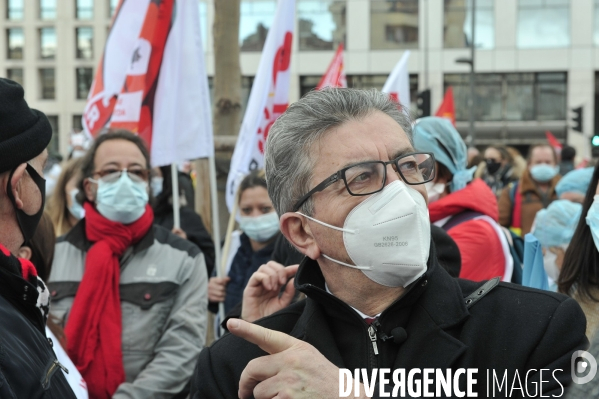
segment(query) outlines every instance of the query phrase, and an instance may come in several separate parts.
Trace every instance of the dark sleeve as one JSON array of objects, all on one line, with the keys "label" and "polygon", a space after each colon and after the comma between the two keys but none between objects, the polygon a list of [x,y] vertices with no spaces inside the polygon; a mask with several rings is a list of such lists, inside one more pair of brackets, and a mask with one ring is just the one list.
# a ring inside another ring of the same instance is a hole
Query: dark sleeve
[{"label": "dark sleeve", "polygon": [[189,241],[190,241],[199,247],[202,251],[205,258],[208,276],[211,276],[214,269],[215,255],[214,243],[203,222],[202,217],[190,208],[181,208],[181,227],[185,232]]},{"label": "dark sleeve", "polygon": [[195,205],[195,194],[193,184],[191,178],[188,174],[179,171],[179,189],[183,191],[185,198],[187,202],[187,205],[193,209]]},{"label": "dark sleeve", "polygon": [[[200,354],[197,364],[192,376],[190,398],[195,399],[209,398],[213,399],[228,398],[236,398],[237,396],[236,392],[232,395],[225,395],[219,386],[219,382],[216,377],[218,374],[219,378],[223,375],[222,370],[216,370],[216,365],[213,364],[210,352],[210,348],[204,348]],[[214,371],[219,371],[215,373]]]},{"label": "dark sleeve", "polygon": [[[524,369],[529,370],[536,369],[537,373],[531,373],[528,378],[529,382],[539,381],[543,377],[543,395],[558,397],[562,397],[567,387],[572,384],[571,369],[571,357],[576,350],[586,350],[588,346],[588,341],[585,335],[586,325],[586,318],[579,305],[575,300],[569,298],[560,303],[553,314],[541,339],[531,354]],[[545,369],[541,376],[541,369]],[[534,386],[528,388],[533,391]]]}]

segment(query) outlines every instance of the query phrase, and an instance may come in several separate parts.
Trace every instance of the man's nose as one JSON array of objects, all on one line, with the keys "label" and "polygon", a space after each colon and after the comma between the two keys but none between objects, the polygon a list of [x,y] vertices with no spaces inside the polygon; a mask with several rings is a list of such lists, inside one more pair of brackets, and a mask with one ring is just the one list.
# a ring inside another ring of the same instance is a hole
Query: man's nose
[{"label": "man's nose", "polygon": [[393,164],[388,164],[390,165],[386,165],[387,170],[386,177],[385,186],[395,181],[399,180],[403,181],[399,173],[395,168]]}]

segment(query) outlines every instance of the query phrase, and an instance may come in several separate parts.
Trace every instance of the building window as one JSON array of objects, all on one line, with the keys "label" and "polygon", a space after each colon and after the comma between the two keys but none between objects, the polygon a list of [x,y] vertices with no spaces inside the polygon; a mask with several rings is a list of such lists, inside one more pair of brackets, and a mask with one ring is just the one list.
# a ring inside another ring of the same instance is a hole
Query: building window
[{"label": "building window", "polygon": [[109,16],[112,17],[116,11],[119,1],[120,0],[110,0],[109,5]]},{"label": "building window", "polygon": [[58,116],[52,115],[47,115],[48,120],[52,128],[52,137],[50,142],[48,146],[48,150],[49,156],[59,155],[59,131]]},{"label": "building window", "polygon": [[72,120],[72,130],[75,132],[80,132],[83,130],[82,119],[82,115],[78,114],[80,115],[73,115]]},{"label": "building window", "polygon": [[55,99],[55,68],[43,68],[39,70],[40,79],[41,95],[41,99]]},{"label": "building window", "polygon": [[39,30],[40,44],[40,58],[45,59],[54,59],[56,54],[56,35],[55,28],[42,28]]},{"label": "building window", "polygon": [[24,86],[23,72],[23,68],[10,68],[8,69],[7,70],[7,78],[14,81],[18,83],[22,86]]},{"label": "building window", "polygon": [[23,59],[23,54],[24,36],[22,28],[11,28],[7,30],[7,59]]},{"label": "building window", "polygon": [[593,39],[595,46],[599,46],[599,0],[594,0],[594,22]]},{"label": "building window", "polygon": [[40,19],[45,20],[52,20],[56,19],[56,0],[40,0],[39,3]]},{"label": "building window", "polygon": [[[511,74],[477,74],[475,79],[475,120],[482,121],[527,121],[566,120],[567,78],[566,73],[513,73]],[[469,74],[445,74],[445,87],[452,86],[456,108],[456,120],[467,121],[469,117],[468,101],[470,96]]]},{"label": "building window", "polygon": [[76,0],[76,18],[82,20],[88,20],[93,18],[93,10],[94,4],[93,0]]},{"label": "building window", "polygon": [[80,27],[76,29],[76,58],[89,60],[93,59],[93,27]]},{"label": "building window", "polygon": [[24,9],[24,0],[8,0],[7,3],[7,19],[12,20],[21,20],[23,19]]},{"label": "building window", "polygon": [[518,7],[518,22],[517,47],[521,49],[544,48],[561,48],[570,46],[570,0],[519,0]]},{"label": "building window", "polygon": [[336,48],[338,44],[345,41],[346,29],[346,1],[322,0],[299,0],[297,5],[299,33],[299,50],[331,50]]},{"label": "building window", "polygon": [[418,0],[373,0],[370,2],[371,8],[371,13],[370,17],[371,21],[371,49],[393,49],[418,48]]},{"label": "building window", "polygon": [[240,15],[240,45],[241,51],[262,51],[268,31],[274,19],[276,11],[276,2],[272,0],[244,0],[241,2]]},{"label": "building window", "polygon": [[[348,87],[360,89],[368,89],[375,88],[381,91],[389,75],[346,75]],[[315,88],[318,84],[322,76],[300,76],[300,95],[303,96]],[[416,112],[417,108],[418,78],[418,74],[410,74],[410,92],[411,102],[410,107],[411,111]]]},{"label": "building window", "polygon": [[[471,43],[472,11],[472,0],[445,0],[444,27],[444,48],[459,48],[470,47]],[[481,49],[493,49],[495,40],[494,15],[494,0],[476,0],[475,27],[475,47]]]},{"label": "building window", "polygon": [[88,95],[91,85],[93,81],[93,72],[92,68],[76,68],[77,92],[77,99],[86,99]]}]

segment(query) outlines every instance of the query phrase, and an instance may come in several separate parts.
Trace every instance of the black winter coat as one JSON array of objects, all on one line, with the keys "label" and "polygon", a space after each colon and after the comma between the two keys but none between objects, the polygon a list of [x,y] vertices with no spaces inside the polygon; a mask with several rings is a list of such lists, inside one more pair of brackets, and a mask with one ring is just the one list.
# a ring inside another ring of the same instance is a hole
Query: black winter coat
[{"label": "black winter coat", "polygon": [[52,344],[46,337],[43,317],[36,305],[38,294],[36,286],[25,280],[19,275],[21,266],[14,267],[19,262],[13,257],[0,256],[0,399],[76,399],[61,370],[61,366],[58,362],[52,348]]},{"label": "black winter coat", "polygon": [[[296,287],[309,297],[255,323],[267,328],[281,331],[311,344],[336,366],[353,370],[357,368],[375,368],[406,369],[406,374],[413,368],[437,368],[441,369],[478,368],[476,391],[479,397],[487,397],[486,372],[494,370],[500,380],[507,371],[508,388],[519,377],[532,393],[536,383],[543,379],[543,395],[559,395],[571,383],[570,364],[572,352],[589,346],[585,335],[586,321],[583,312],[573,299],[559,294],[531,289],[508,283],[501,283],[470,308],[466,307],[464,298],[479,288],[481,283],[451,278],[437,263],[434,247],[432,244],[427,273],[410,286],[409,291],[381,314],[379,330],[389,335],[394,328],[403,327],[407,333],[407,339],[398,345],[391,340],[383,342],[380,333],[377,339],[379,355],[375,355],[366,322],[350,307],[324,290],[324,278],[317,263],[309,258],[304,258],[295,280]],[[202,351],[192,381],[192,398],[236,398],[240,376],[248,361],[267,354],[256,346],[230,334],[226,334],[210,347]],[[509,392],[505,385],[501,392],[496,388],[494,397],[525,397],[519,389]],[[460,387],[464,389],[465,379],[461,379]]]}]

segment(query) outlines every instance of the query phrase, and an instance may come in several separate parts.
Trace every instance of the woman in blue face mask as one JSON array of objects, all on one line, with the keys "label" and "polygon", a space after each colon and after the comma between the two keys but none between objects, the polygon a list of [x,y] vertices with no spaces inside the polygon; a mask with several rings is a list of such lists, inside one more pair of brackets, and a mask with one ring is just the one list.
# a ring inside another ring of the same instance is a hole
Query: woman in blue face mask
[{"label": "woman in blue face mask", "polygon": [[582,205],[582,211],[575,231],[564,257],[563,265],[557,282],[559,292],[566,294],[576,299],[581,306],[587,318],[587,327],[586,334],[589,339],[599,330],[599,184],[599,163],[594,169],[593,175]]},{"label": "woman in blue face mask", "polygon": [[83,207],[78,197],[79,191],[77,187],[81,178],[82,157],[70,161],[64,166],[59,177],[54,191],[48,201],[48,211],[55,228],[55,232],[57,237],[61,236],[69,232],[78,222],[84,215]]},{"label": "woman in blue face mask", "polygon": [[244,288],[252,275],[261,265],[266,263],[271,259],[276,239],[279,235],[279,220],[268,194],[263,171],[255,171],[243,179],[239,188],[239,226],[242,232],[234,232],[231,249],[228,254],[227,277],[222,278],[212,277],[209,282],[208,293],[211,309],[216,313],[216,303],[225,302],[225,312],[228,312],[242,300]]}]

